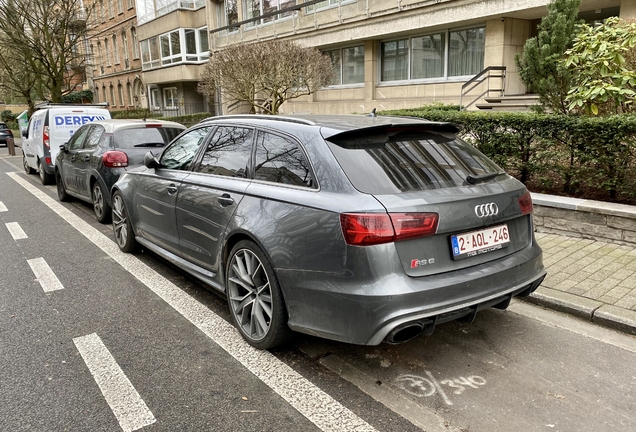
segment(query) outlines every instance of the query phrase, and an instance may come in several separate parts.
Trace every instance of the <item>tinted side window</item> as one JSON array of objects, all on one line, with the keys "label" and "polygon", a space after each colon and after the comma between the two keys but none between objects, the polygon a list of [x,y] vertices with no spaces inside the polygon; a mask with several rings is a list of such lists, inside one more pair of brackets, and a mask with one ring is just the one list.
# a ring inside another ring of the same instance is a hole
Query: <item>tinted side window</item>
[{"label": "tinted side window", "polygon": [[90,131],[87,135],[83,146],[84,149],[90,149],[95,148],[98,144],[105,129],[100,125],[93,125]]},{"label": "tinted side window", "polygon": [[313,186],[314,184],[310,166],[306,157],[303,151],[295,141],[278,135],[266,132],[259,132],[256,149],[255,172],[255,179],[290,185],[301,186]]},{"label": "tinted side window", "polygon": [[214,134],[206,150],[201,163],[197,170],[199,172],[234,177],[245,177],[251,154],[254,131],[251,129],[238,127],[220,126]]},{"label": "tinted side window", "polygon": [[85,138],[91,126],[86,126],[80,128],[71,138],[68,145],[69,150],[77,150],[81,149]]},{"label": "tinted side window", "polygon": [[186,170],[190,169],[191,163],[199,148],[209,132],[213,128],[210,126],[195,129],[185,134],[171,144],[162,154],[160,162],[164,167],[169,169]]}]

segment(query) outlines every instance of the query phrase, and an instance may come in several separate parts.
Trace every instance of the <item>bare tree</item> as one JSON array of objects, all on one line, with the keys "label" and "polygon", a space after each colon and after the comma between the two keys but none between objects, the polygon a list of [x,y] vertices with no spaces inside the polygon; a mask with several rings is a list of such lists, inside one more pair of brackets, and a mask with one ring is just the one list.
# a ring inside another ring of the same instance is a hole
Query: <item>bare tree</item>
[{"label": "bare tree", "polygon": [[257,43],[235,45],[212,54],[201,76],[198,88],[199,92],[211,99],[219,88],[226,98],[249,103],[253,111],[260,110],[268,114],[276,114],[285,101],[309,94],[330,83],[333,76],[333,69],[330,58],[315,48],[306,48],[290,41],[273,40]]},{"label": "bare tree", "polygon": [[74,89],[73,83],[80,81],[83,77],[86,55],[83,45],[87,33],[86,21],[90,12],[84,6],[82,0],[5,0],[0,3],[0,45],[4,48],[0,65],[6,78],[10,75],[16,92],[23,95],[35,93],[39,99],[49,99],[54,102],[59,102],[61,97]]}]

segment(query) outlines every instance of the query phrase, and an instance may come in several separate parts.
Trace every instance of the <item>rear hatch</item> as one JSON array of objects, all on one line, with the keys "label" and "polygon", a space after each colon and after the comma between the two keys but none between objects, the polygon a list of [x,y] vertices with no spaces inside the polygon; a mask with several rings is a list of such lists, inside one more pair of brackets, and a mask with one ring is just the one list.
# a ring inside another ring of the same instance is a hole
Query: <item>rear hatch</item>
[{"label": "rear hatch", "polygon": [[398,225],[415,214],[437,215],[437,228],[432,235],[395,241],[395,245],[405,272],[410,276],[424,276],[462,269],[510,255],[528,246],[532,240],[530,213],[532,209],[530,195],[522,184],[508,175],[492,161],[468,144],[455,137],[456,128],[450,124],[423,123],[410,125],[384,125],[342,132],[326,138],[333,153],[351,182],[359,191],[373,195],[391,216],[394,230],[399,231]]},{"label": "rear hatch", "polygon": [[113,134],[114,149],[125,152],[128,157],[128,163],[129,169],[143,164],[145,154],[149,151],[156,155],[162,152],[166,145],[170,143],[173,139],[181,133],[184,129],[170,126],[165,126],[158,123],[149,123],[145,124],[139,124],[139,126],[131,127],[116,130]]}]

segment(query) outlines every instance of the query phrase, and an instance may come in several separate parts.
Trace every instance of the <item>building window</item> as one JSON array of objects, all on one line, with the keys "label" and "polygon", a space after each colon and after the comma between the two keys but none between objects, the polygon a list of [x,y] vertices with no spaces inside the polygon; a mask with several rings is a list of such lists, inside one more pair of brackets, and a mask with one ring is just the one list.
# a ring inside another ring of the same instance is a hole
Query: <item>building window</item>
[{"label": "building window", "polygon": [[164,101],[164,108],[177,108],[177,88],[175,87],[168,87],[170,88],[165,88],[163,89]]},{"label": "building window", "polygon": [[181,31],[177,30],[170,33],[159,36],[160,43],[161,49],[161,64],[163,65],[170,64],[174,62],[182,62],[181,49],[181,43],[180,32]]},{"label": "building window", "polygon": [[[219,27],[224,27],[238,22],[238,9],[237,0],[224,0],[218,2],[218,21]],[[238,30],[238,27],[231,29],[232,30]]]},{"label": "building window", "polygon": [[111,66],[110,52],[109,49],[108,39],[105,39],[104,42],[105,56],[106,64],[107,66]]},{"label": "building window", "polygon": [[308,12],[312,12],[321,9],[331,7],[335,7],[341,4],[352,3],[356,1],[354,0],[327,0],[308,6],[307,5],[306,11]]},{"label": "building window", "polygon": [[208,34],[207,27],[199,29],[180,29],[155,37],[141,41],[142,61],[142,66],[144,70],[156,68],[167,65],[185,62],[201,62],[207,60],[209,56]]},{"label": "building window", "polygon": [[385,42],[381,43],[381,81],[392,81],[440,79],[475,75],[483,69],[485,46],[485,27],[449,31],[411,38]]},{"label": "building window", "polygon": [[408,40],[404,40],[385,42],[381,43],[381,61],[382,65],[381,70],[381,81],[387,81],[404,80],[408,79],[408,53],[409,49],[408,44]]},{"label": "building window", "polygon": [[133,50],[133,59],[138,59],[139,57],[139,43],[136,32],[136,31],[135,27],[131,28],[131,35]]},{"label": "building window", "polygon": [[134,6],[134,0],[127,0],[127,7],[128,9],[132,9]]},{"label": "building window", "polygon": [[109,18],[114,18],[114,4],[115,0],[108,0],[108,8]]},{"label": "building window", "polygon": [[199,47],[198,51],[201,59],[205,59],[209,58],[209,35],[207,27],[198,30],[199,36],[199,41],[198,45]]},{"label": "building window", "polygon": [[123,48],[124,56],[124,63],[125,69],[130,69],[129,50],[127,36],[127,35],[124,29],[121,34]]},{"label": "building window", "polygon": [[99,5],[100,10],[99,15],[100,13],[100,19],[102,23],[104,23],[106,19],[105,9],[104,4],[104,0],[100,0]]},{"label": "building window", "polygon": [[123,0],[117,0],[117,6],[118,14],[122,14],[124,11],[123,4]]},{"label": "building window", "polygon": [[108,103],[107,91],[105,85],[102,89],[103,94],[103,98],[104,102]]},{"label": "building window", "polygon": [[159,51],[158,38],[154,37],[149,39],[148,39],[141,42],[141,56],[142,62],[144,69],[156,68],[161,66],[160,59]]},{"label": "building window", "polygon": [[147,22],[151,20],[167,14],[178,9],[183,9],[196,10],[205,7],[205,0],[158,0],[154,1],[150,0],[136,0],[137,14],[137,22],[139,25]]},{"label": "building window", "polygon": [[123,89],[123,87],[120,83],[118,86],[118,94],[120,105],[120,106],[124,106],[125,104]]},{"label": "building window", "polygon": [[[243,0],[244,15],[246,19],[250,19],[295,5],[297,1],[293,0],[280,0],[276,1],[262,0]],[[247,23],[246,26],[251,26],[268,23],[277,20],[292,16],[293,11],[289,11],[278,15],[271,16]]]},{"label": "building window", "polygon": [[110,88],[110,100],[112,101],[112,105],[115,106],[116,106],[116,102],[114,90],[114,86],[111,84],[109,88]]},{"label": "building window", "polygon": [[119,64],[120,62],[120,58],[117,40],[116,35],[113,35],[112,39],[113,43],[114,62],[115,64]]},{"label": "building window", "polygon": [[359,84],[364,83],[364,46],[357,46],[328,51],[327,54],[330,56],[334,70],[334,78],[331,84],[336,85]]},{"label": "building window", "polygon": [[483,27],[455,31],[451,31],[449,37],[448,76],[459,76],[474,75],[480,72],[483,68],[484,63],[485,31]]},{"label": "building window", "polygon": [[421,79],[443,77],[445,64],[444,59],[446,33],[441,33],[415,38],[412,39],[412,52],[411,75],[412,79]]},{"label": "building window", "polygon": [[126,85],[128,100],[128,104],[129,106],[133,106],[133,99],[132,86],[130,82],[129,81]]},{"label": "building window", "polygon": [[150,100],[152,109],[161,109],[159,97],[159,89],[157,88],[153,88],[150,93],[151,101]]}]

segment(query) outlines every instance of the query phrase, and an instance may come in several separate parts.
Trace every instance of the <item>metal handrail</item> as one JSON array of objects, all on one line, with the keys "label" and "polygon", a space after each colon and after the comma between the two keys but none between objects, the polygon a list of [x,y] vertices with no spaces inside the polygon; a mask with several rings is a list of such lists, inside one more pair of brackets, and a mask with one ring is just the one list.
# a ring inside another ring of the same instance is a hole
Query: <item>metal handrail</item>
[{"label": "metal handrail", "polygon": [[[489,94],[493,91],[499,91],[502,96],[505,91],[505,86],[506,66],[488,66],[464,84],[462,85],[460,95],[460,110],[466,109],[472,105],[483,96]],[[471,91],[478,86],[485,80],[487,80],[488,85],[486,90],[477,96],[468,104],[464,108],[463,101],[464,97]],[[501,88],[493,89],[490,86],[490,78],[501,78],[502,80]],[[490,73],[494,71],[499,71],[502,73],[495,75]]]}]

